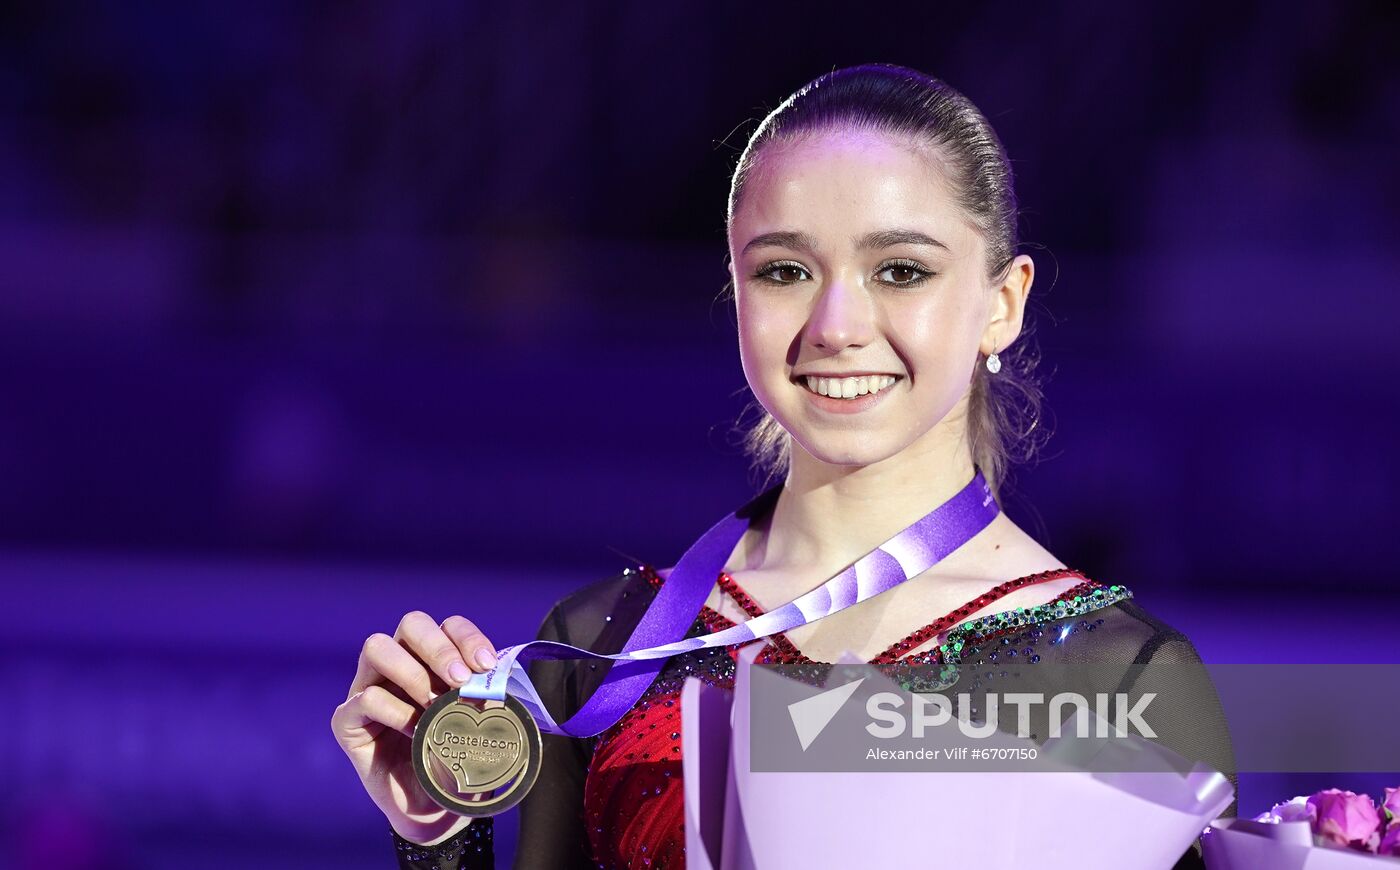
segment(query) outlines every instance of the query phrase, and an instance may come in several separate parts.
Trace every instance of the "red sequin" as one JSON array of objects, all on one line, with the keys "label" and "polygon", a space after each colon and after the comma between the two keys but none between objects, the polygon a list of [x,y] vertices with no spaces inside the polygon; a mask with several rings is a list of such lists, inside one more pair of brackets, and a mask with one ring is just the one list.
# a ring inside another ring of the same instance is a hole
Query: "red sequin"
[{"label": "red sequin", "polygon": [[[739,646],[698,654],[696,670],[687,670],[668,680],[664,672],[633,709],[598,739],[584,786],[584,814],[594,859],[602,868],[684,868],[685,851],[679,687],[685,676],[695,676],[725,688],[732,688],[732,676],[717,666],[723,659],[736,660]],[[1067,577],[1080,577],[1083,581],[1052,600],[1069,600],[1101,586],[1074,569],[1056,569],[1004,582],[900,640],[872,660],[871,664],[892,664],[987,605],[1020,587]],[[758,662],[791,664],[812,662],[782,634],[770,636]],[[719,587],[752,618],[763,614],[762,608],[725,572],[719,576]],[[698,617],[707,633],[733,626],[731,620],[706,605]],[[665,580],[647,565],[640,572],[653,589],[659,589]]]}]

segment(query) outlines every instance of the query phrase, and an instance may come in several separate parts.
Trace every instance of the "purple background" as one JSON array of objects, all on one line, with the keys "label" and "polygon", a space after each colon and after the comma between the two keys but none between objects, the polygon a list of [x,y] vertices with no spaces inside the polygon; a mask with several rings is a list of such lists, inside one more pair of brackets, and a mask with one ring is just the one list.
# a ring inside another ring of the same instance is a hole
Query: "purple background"
[{"label": "purple background", "polygon": [[[328,733],[363,638],[413,608],[471,615],[501,644],[528,638],[553,599],[638,559],[669,564],[699,531],[754,490],[729,429],[746,402],[723,285],[726,177],[752,123],[799,84],[832,67],[883,59],[922,68],[962,88],[993,120],[1016,164],[1026,239],[1040,263],[1035,310],[1056,434],[1040,465],[1022,471],[1008,511],[1070,565],[1133,588],[1143,604],[1188,633],[1209,661],[1395,661],[1397,457],[1395,356],[1400,82],[1394,3],[1223,4],[1189,0],[1167,4],[882,4],[858,15],[849,4],[564,4],[59,4],[0,10],[0,694],[0,865],[62,867],[392,866],[386,827]],[[1247,778],[1241,813],[1313,788],[1400,785],[1398,775]]]}]

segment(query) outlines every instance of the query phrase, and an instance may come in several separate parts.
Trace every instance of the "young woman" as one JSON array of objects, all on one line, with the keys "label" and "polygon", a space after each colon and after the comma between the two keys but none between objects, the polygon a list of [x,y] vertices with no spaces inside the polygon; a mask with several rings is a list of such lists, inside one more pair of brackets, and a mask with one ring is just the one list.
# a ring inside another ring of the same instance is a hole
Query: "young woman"
[{"label": "young woman", "polygon": [[[785,482],[734,548],[690,634],[701,635],[752,618],[809,591],[960,491],[980,469],[995,493],[1011,456],[1035,436],[1037,394],[1028,378],[1029,358],[1017,343],[1036,269],[1031,257],[1017,252],[1017,209],[1008,157],[986,119],[964,96],[938,80],[898,66],[868,65],[825,74],[786,99],[755,131],[734,172],[728,211],[728,242],[743,370],[766,415],[751,434],[750,446]],[[932,568],[889,591],[816,622],[767,639],[760,661],[831,662],[847,651],[893,671],[938,661],[951,629],[984,615],[1043,605],[1013,639],[1027,661],[1073,649],[1115,663],[1200,662],[1189,640],[1144,612],[1121,586],[1106,587],[1072,570],[1002,513]],[[586,741],[546,735],[541,776],[523,805],[517,867],[681,867],[684,863],[678,698],[685,675],[732,686],[736,646],[677,655],[618,725]],[[457,615],[440,622],[418,611],[404,616],[395,634],[368,638],[348,697],[331,721],[337,738],[393,829],[401,867],[491,867],[490,820],[468,821],[439,809],[417,785],[409,758],[409,738],[420,710],[436,695],[495,665],[494,647],[472,621]],[[619,650],[669,572],[642,564],[558,602],[546,618],[539,636],[606,653]],[[530,677],[556,714],[571,715],[601,681],[607,668],[572,662],[535,662]],[[1187,714],[1167,740],[1228,770],[1231,748],[1213,695]],[[1192,850],[1178,866],[1198,861]]]}]

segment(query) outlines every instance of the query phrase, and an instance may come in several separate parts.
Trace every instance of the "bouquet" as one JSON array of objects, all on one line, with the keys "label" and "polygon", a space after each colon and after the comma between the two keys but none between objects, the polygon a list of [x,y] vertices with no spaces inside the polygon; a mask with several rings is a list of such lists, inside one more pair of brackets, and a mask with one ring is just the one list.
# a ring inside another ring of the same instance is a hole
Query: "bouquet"
[{"label": "bouquet", "polygon": [[1332,788],[1280,803],[1252,820],[1217,819],[1202,838],[1204,856],[1211,870],[1232,870],[1259,867],[1287,867],[1315,870],[1392,866],[1400,866],[1389,859],[1400,858],[1400,788],[1387,788],[1379,808],[1370,796]]},{"label": "bouquet", "polygon": [[[1163,764],[1160,772],[1108,774],[1079,769],[989,775],[976,772],[753,772],[749,759],[751,650],[742,651],[733,693],[687,679],[681,702],[687,865],[704,870],[739,870],[778,866],[824,867],[898,866],[917,856],[926,863],[995,867],[1032,866],[1045,870],[1106,866],[1129,870],[1167,870],[1196,842],[1208,822],[1233,801],[1233,790],[1225,776],[1199,763],[1184,773]],[[1138,737],[1118,742],[1115,751],[1155,756],[1171,751]],[[1021,740],[1008,734],[1005,745]]]}]

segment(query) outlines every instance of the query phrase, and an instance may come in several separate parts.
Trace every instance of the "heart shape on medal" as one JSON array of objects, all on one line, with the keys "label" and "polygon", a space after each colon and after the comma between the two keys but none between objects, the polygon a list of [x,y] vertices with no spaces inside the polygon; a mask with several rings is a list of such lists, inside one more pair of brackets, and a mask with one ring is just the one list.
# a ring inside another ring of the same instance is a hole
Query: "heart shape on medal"
[{"label": "heart shape on medal", "polygon": [[450,771],[461,793],[489,792],[507,783],[520,772],[527,758],[527,738],[515,714],[501,707],[478,710],[472,706],[464,704],[440,716],[427,736],[428,749],[431,757]]}]

